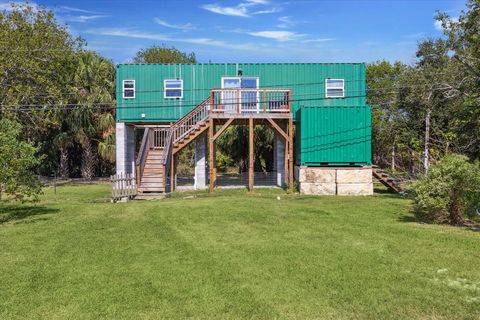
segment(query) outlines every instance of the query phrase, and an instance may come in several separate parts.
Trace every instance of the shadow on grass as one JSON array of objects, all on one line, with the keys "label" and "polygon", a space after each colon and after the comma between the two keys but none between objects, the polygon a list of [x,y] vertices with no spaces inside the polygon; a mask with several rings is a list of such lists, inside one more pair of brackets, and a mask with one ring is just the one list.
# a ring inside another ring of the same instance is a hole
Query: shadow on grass
[{"label": "shadow on grass", "polygon": [[419,220],[413,213],[411,214],[405,214],[399,217],[398,220],[399,222],[412,223],[424,223],[426,222]]},{"label": "shadow on grass", "polygon": [[400,222],[409,223],[413,223],[427,225],[439,225],[448,226],[456,228],[463,229],[475,232],[480,232],[480,223],[472,220],[466,219],[463,224],[459,225],[454,225],[445,223],[441,224],[437,224],[431,221],[426,220],[418,217],[413,213],[409,214],[405,214],[399,217],[398,220]]},{"label": "shadow on grass", "polygon": [[29,217],[34,216],[49,214],[55,213],[59,211],[58,209],[49,208],[44,206],[30,206],[14,204],[0,204],[0,225],[7,222],[12,221],[16,221],[25,219]]}]

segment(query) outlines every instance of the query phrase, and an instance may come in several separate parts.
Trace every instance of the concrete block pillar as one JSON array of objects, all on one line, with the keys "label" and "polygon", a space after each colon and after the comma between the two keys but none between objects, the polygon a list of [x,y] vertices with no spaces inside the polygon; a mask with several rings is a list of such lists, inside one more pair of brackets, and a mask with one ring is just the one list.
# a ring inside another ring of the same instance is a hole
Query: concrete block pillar
[{"label": "concrete block pillar", "polygon": [[134,127],[123,123],[116,123],[116,173],[128,173],[135,174],[135,144]]},{"label": "concrete block pillar", "polygon": [[195,166],[194,189],[205,189],[207,186],[207,163],[206,159],[207,141],[207,135],[208,134],[204,133],[195,140]]},{"label": "concrete block pillar", "polygon": [[285,139],[281,136],[277,134],[275,135],[274,144],[274,167],[276,171],[276,182],[278,186],[284,186],[285,184]]}]

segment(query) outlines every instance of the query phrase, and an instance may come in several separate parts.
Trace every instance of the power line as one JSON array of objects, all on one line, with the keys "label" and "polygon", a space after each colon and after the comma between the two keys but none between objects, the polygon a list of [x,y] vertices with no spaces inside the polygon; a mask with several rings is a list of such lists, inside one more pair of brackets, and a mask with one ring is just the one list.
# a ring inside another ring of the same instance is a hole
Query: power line
[{"label": "power line", "polygon": [[[24,106],[22,106],[19,108],[5,110],[2,110],[6,112],[17,111],[50,111],[78,109],[112,109],[116,107],[112,106],[108,106],[108,104],[103,104],[103,106],[94,107],[90,106],[74,104],[66,104],[64,105],[48,105],[48,107],[54,107],[58,106],[58,108],[52,109],[48,109],[43,106],[39,105],[40,108],[33,110]],[[330,100],[332,99],[323,97],[321,98],[312,98],[296,99],[292,99],[282,100],[282,102],[294,102],[311,101]],[[181,106],[160,106],[157,105],[153,106],[142,106],[141,109],[150,108],[173,108]],[[237,101],[230,103],[222,103],[223,106],[227,105],[238,105]],[[181,107],[195,107],[199,104],[183,105]],[[351,98],[357,98],[366,97],[366,95],[361,95],[357,96],[351,96]],[[129,109],[133,107],[119,107],[120,110]],[[261,102],[254,101],[250,102],[249,100],[248,104],[256,104]]]},{"label": "power line", "polygon": [[[51,110],[71,109],[77,107],[84,108],[88,108],[111,109],[118,105],[118,109],[133,109],[156,108],[181,108],[194,107],[204,101],[202,100],[178,100],[178,104],[164,104],[166,100],[154,101],[137,101],[130,100],[126,101],[122,101],[121,103],[113,101],[112,102],[84,103],[46,104],[22,104],[0,105],[0,108],[16,108],[14,109],[23,108],[23,109],[30,108],[37,108],[44,111],[47,107],[56,108]],[[346,90],[345,93],[362,92],[389,91],[383,93],[390,94],[399,93],[398,89],[402,89],[418,87],[422,87],[424,85],[412,85],[408,86],[398,86],[393,89],[387,88],[380,88],[360,90]],[[291,94],[295,97],[310,96],[325,96],[325,92],[298,94]],[[354,98],[367,97],[366,95],[356,96],[349,96],[347,95],[340,99],[349,99]],[[320,98],[316,98],[316,100],[334,100],[337,98],[331,98],[324,97]],[[303,101],[305,99],[290,99],[291,102]],[[236,104],[238,102],[233,102],[231,103],[222,103],[223,105]],[[262,103],[262,101],[255,101],[255,103]],[[150,106],[147,104],[157,104]],[[162,105],[158,105],[157,103],[162,103]]]},{"label": "power line", "polygon": [[[289,89],[286,87],[294,86],[304,86],[325,85],[325,80],[329,78],[325,78],[323,81],[296,83],[273,84],[266,86],[259,85],[259,89],[265,89],[272,88],[285,87],[284,89]],[[344,80],[344,83],[362,82],[366,84],[365,86],[368,87],[368,82],[385,81],[394,81],[398,79],[392,78],[371,78],[369,79],[358,79]],[[69,95],[80,96],[82,95],[81,91],[87,89],[82,87],[78,87],[78,92],[63,92],[57,93],[61,96],[67,96]],[[182,92],[192,92],[199,91],[203,92],[205,91],[209,91],[213,89],[222,89],[220,88],[184,88]],[[163,93],[164,91],[163,84],[161,89],[149,90],[135,90],[135,93]],[[119,87],[119,90],[115,90],[115,94],[120,95],[124,92]],[[36,94],[39,96],[49,97],[49,95],[45,94]],[[102,90],[107,89],[108,88],[104,86],[99,88]],[[137,80],[135,79],[123,79],[126,80]],[[51,96],[52,98],[56,98],[55,96]]]}]

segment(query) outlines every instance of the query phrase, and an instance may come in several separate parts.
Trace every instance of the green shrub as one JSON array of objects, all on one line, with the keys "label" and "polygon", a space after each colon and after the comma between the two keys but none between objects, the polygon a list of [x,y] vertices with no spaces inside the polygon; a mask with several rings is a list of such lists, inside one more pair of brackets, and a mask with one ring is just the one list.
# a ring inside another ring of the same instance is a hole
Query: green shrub
[{"label": "green shrub", "polygon": [[452,154],[446,156],[439,162],[431,167],[427,176],[423,177],[413,185],[414,197],[414,206],[415,212],[418,218],[424,221],[439,223],[448,223],[458,225],[463,224],[465,216],[474,214],[480,206],[480,168],[478,163],[470,163],[466,156]]}]

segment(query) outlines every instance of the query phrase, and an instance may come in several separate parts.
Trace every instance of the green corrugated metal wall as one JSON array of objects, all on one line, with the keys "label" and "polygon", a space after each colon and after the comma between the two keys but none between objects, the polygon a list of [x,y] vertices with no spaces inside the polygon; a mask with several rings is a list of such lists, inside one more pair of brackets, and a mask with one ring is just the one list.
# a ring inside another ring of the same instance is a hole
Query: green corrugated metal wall
[{"label": "green corrugated metal wall", "polygon": [[[295,112],[300,105],[311,106],[365,106],[365,64],[284,63],[272,64],[266,64],[122,64],[117,66],[117,122],[139,122],[174,121],[178,119],[210,95],[210,89],[221,87],[221,78],[225,76],[236,76],[239,69],[243,71],[243,76],[258,76],[261,88],[290,88],[292,92],[292,106]],[[184,80],[184,96],[182,100],[163,99],[163,79],[180,78]],[[326,78],[340,78],[345,79],[346,98],[341,99],[325,99],[325,86],[324,82]],[[122,99],[122,80],[136,80],[136,99]]]},{"label": "green corrugated metal wall", "polygon": [[[208,97],[211,88],[221,88],[221,78],[227,76],[237,76],[240,69],[245,77],[252,76],[259,77],[260,88],[288,88],[292,90],[292,104],[294,119],[296,123],[296,163],[300,165],[314,166],[327,165],[362,165],[371,164],[371,109],[366,103],[365,65],[360,63],[345,64],[341,63],[279,63],[259,64],[122,64],[117,66],[117,122],[170,122],[178,119]],[[163,99],[163,79],[183,78],[184,86],[183,99]],[[345,79],[345,98],[325,99],[325,78],[336,78]],[[122,80],[136,80],[136,99],[122,99]]]},{"label": "green corrugated metal wall", "polygon": [[328,165],[332,166],[371,165],[371,109],[367,106],[363,107],[302,107],[297,113],[298,118],[296,136],[296,162],[301,165],[308,166],[317,166]]}]

